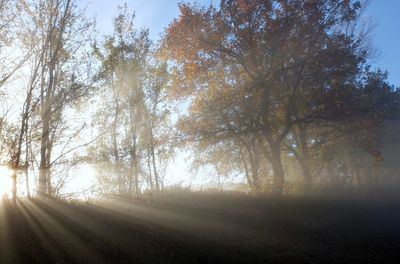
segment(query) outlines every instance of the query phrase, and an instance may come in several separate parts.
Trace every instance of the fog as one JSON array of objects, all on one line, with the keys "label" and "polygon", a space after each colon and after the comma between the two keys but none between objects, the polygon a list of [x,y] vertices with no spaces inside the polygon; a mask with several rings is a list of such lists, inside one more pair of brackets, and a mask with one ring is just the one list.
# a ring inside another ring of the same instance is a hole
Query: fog
[{"label": "fog", "polygon": [[[293,1],[267,0],[223,0],[210,3],[189,1],[166,6],[165,2],[113,4],[104,2],[95,7],[85,1],[65,0],[0,0],[0,174],[1,212],[0,263],[21,263],[33,261],[40,263],[130,263],[134,262],[163,263],[252,263],[325,262],[328,254],[332,263],[355,262],[387,263],[398,257],[399,235],[400,143],[400,89],[390,76],[392,69],[379,69],[376,28],[369,20],[372,8],[367,1],[299,0]],[[146,17],[151,17],[151,29],[146,28]],[[101,11],[96,18],[90,16],[97,10]]]}]

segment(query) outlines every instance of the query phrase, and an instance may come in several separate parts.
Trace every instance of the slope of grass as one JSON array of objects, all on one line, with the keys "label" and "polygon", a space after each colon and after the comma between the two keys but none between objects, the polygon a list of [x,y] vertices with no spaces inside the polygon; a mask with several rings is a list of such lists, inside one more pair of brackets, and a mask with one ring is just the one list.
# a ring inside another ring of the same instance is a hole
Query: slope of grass
[{"label": "slope of grass", "polygon": [[346,198],[340,199],[302,198],[281,200],[232,194],[176,193],[171,193],[153,199],[151,203],[140,201],[122,201],[87,203],[70,203],[55,201],[20,200],[17,206],[13,206],[6,201],[2,203],[0,210],[0,263],[400,263],[400,204],[394,199],[390,200],[354,199]]}]

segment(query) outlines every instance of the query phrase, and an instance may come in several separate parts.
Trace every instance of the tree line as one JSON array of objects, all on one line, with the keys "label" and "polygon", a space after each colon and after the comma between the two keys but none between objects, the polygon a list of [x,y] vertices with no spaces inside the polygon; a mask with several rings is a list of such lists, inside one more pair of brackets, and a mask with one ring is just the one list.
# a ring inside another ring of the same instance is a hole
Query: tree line
[{"label": "tree line", "polygon": [[12,168],[13,196],[15,201],[18,181],[25,182],[27,195],[33,190],[38,197],[61,197],[71,169],[85,163],[95,165],[98,182],[94,190],[102,196],[139,197],[144,192],[161,192],[165,187],[166,170],[181,148],[188,148],[193,155],[193,168],[208,168],[221,185],[221,179],[242,178],[253,193],[270,193],[278,197],[295,189],[307,193],[318,187],[348,187],[366,190],[399,173],[399,167],[395,159],[398,143],[400,91],[387,81],[388,72],[373,69],[369,62],[374,52],[370,44],[370,27],[363,20],[364,3],[359,1],[309,0],[221,0],[218,6],[204,6],[188,3],[179,3],[180,15],[170,23],[158,43],[150,39],[148,30],[135,28],[134,17],[126,5],[118,8],[119,13],[113,20],[113,31],[102,37],[97,37],[95,21],[87,16],[74,0],[0,0],[0,96],[2,100],[2,116],[0,120],[1,162]]}]

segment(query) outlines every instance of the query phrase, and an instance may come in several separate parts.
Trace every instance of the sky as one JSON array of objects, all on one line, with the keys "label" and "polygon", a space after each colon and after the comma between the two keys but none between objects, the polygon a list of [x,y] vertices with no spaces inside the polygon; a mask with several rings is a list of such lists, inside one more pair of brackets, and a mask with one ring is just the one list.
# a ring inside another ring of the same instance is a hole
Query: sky
[{"label": "sky", "polygon": [[380,68],[389,72],[389,81],[396,86],[400,86],[400,8],[400,0],[370,0],[368,7],[365,14],[366,18],[372,21],[375,25],[372,35],[373,46],[377,49],[379,56],[372,65]]},{"label": "sky", "polygon": [[[389,81],[396,86],[400,86],[400,0],[370,0],[364,15],[364,19],[371,22],[375,27],[372,34],[372,40],[373,46],[377,51],[378,56],[371,63],[374,68],[378,67],[389,72]],[[172,20],[179,16],[178,3],[181,0],[91,0],[88,5],[86,0],[81,0],[81,3],[86,3],[88,16],[96,17],[97,24],[100,34],[105,34],[112,31],[112,17],[117,13],[117,6],[127,3],[129,9],[135,12],[136,16],[136,26],[150,29],[150,36],[155,42],[159,39],[162,33]],[[218,3],[218,0],[197,0],[196,3],[207,5],[210,3]]]},{"label": "sky", "polygon": [[[112,18],[117,12],[117,6],[123,6],[126,2],[130,11],[134,11],[136,16],[135,18],[136,26],[150,29],[150,35],[153,40],[158,40],[161,34],[171,21],[179,15],[178,3],[182,0],[88,0],[90,1],[87,7],[88,15],[95,16],[97,20],[97,28],[102,29],[99,31],[108,32],[112,31]],[[197,0],[196,2],[200,4],[209,4],[213,0]],[[86,2],[86,0],[79,0],[82,2]]]}]

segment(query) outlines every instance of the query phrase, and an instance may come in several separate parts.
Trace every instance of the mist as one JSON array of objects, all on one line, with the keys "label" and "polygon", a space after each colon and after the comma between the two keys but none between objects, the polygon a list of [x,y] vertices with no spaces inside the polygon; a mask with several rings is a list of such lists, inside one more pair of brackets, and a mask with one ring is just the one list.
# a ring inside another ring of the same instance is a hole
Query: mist
[{"label": "mist", "polygon": [[[165,5],[157,2],[141,6],[136,3],[94,5],[82,0],[0,0],[0,194],[2,198],[0,212],[0,263],[300,263],[332,263],[355,262],[394,263],[399,259],[400,139],[400,89],[388,69],[382,69],[377,62],[381,51],[373,44],[380,38],[373,32],[384,29],[369,22],[370,7],[368,1],[299,0],[294,1],[256,0],[187,1],[165,7],[165,14],[157,16]],[[146,16],[151,16],[148,23],[159,30],[164,25],[161,34],[146,27]],[[100,10],[100,16],[90,16]]]}]

